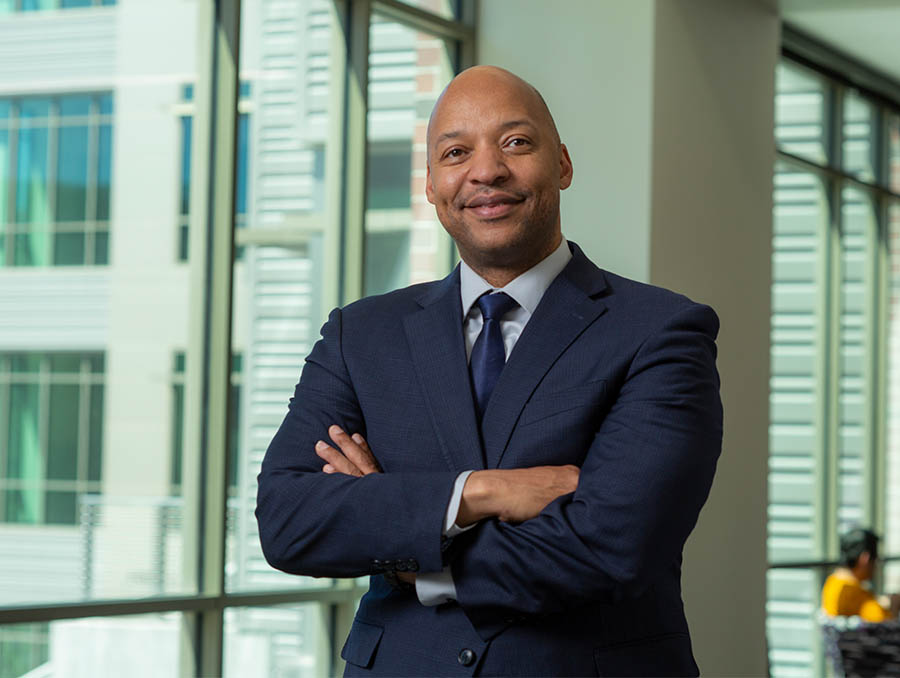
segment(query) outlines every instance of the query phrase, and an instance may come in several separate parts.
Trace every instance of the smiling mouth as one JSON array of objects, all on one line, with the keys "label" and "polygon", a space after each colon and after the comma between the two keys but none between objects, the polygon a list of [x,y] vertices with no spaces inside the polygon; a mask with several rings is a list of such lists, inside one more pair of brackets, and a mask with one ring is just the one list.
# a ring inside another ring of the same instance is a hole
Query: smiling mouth
[{"label": "smiling mouth", "polygon": [[483,219],[495,219],[504,217],[515,210],[524,200],[524,197],[515,196],[503,194],[499,195],[477,196],[468,202],[464,207],[468,211],[472,212],[479,217]]}]

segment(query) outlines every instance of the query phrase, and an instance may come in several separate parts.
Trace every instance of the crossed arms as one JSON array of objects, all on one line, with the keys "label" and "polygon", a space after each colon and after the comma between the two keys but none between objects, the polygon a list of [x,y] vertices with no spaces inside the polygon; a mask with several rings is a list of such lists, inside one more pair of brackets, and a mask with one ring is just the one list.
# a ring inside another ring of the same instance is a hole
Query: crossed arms
[{"label": "crossed arms", "polygon": [[[597,426],[580,470],[563,467],[478,471],[466,485],[457,524],[480,520],[475,528],[456,538],[450,564],[460,604],[476,626],[492,624],[499,615],[554,613],[592,601],[611,601],[646,590],[665,569],[677,568],[682,548],[708,493],[721,443],[721,408],[715,364],[716,317],[709,308],[690,304],[660,322],[633,355],[613,406]],[[264,553],[271,564],[288,572],[322,576],[357,576],[377,573],[371,559],[415,559],[421,572],[442,570],[441,531],[456,472],[387,468],[380,474],[363,435],[366,427],[341,348],[342,316],[335,310],[307,362],[287,416],[266,455],[262,469],[257,512]],[[337,447],[322,448],[318,457],[314,445],[330,437]],[[432,459],[439,456],[437,449],[421,449],[421,456]],[[327,433],[337,421],[342,432]],[[361,432],[355,442],[346,432]]]}]

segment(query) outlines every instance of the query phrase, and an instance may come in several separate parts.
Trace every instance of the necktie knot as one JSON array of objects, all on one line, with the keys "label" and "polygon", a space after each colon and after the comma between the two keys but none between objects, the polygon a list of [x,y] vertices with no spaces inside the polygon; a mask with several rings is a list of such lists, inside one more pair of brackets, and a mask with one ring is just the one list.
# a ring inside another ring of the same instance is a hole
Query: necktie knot
[{"label": "necktie knot", "polygon": [[500,320],[505,314],[519,305],[513,298],[502,292],[485,294],[478,298],[477,303],[481,311],[484,321],[493,320]]}]

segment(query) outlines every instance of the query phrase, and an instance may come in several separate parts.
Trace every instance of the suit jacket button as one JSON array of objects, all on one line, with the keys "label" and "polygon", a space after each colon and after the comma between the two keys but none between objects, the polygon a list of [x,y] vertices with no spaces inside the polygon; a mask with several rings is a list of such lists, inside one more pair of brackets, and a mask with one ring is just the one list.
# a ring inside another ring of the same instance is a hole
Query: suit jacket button
[{"label": "suit jacket button", "polygon": [[475,652],[472,649],[464,648],[459,652],[458,657],[458,661],[461,665],[466,666],[470,666],[475,662],[476,656]]}]

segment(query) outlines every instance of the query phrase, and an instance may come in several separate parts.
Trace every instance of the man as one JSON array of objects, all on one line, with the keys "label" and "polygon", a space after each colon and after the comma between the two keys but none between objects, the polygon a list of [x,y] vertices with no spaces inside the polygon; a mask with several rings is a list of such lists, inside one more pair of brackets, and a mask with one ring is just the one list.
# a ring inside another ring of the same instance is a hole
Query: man
[{"label": "man", "polygon": [[290,573],[334,577],[373,575],[342,653],[348,675],[697,675],[680,596],[681,551],[709,491],[721,443],[721,410],[715,361],[718,321],[712,310],[678,295],[601,271],[561,235],[559,195],[572,181],[572,163],[544,101],[533,87],[503,69],[476,66],[455,77],[435,105],[428,131],[426,195],[458,247],[463,263],[445,279],[362,300],[332,313],[306,363],[286,417],[267,452],[260,477],[257,515],[264,552],[271,565]]},{"label": "man", "polygon": [[900,602],[900,596],[895,594],[889,597],[884,595],[880,602],[863,583],[872,580],[878,555],[878,536],[868,529],[856,528],[843,535],[840,540],[842,566],[838,568],[827,579],[822,590],[822,608],[829,616],[858,616],[865,621],[874,622],[881,622],[896,618]]}]

